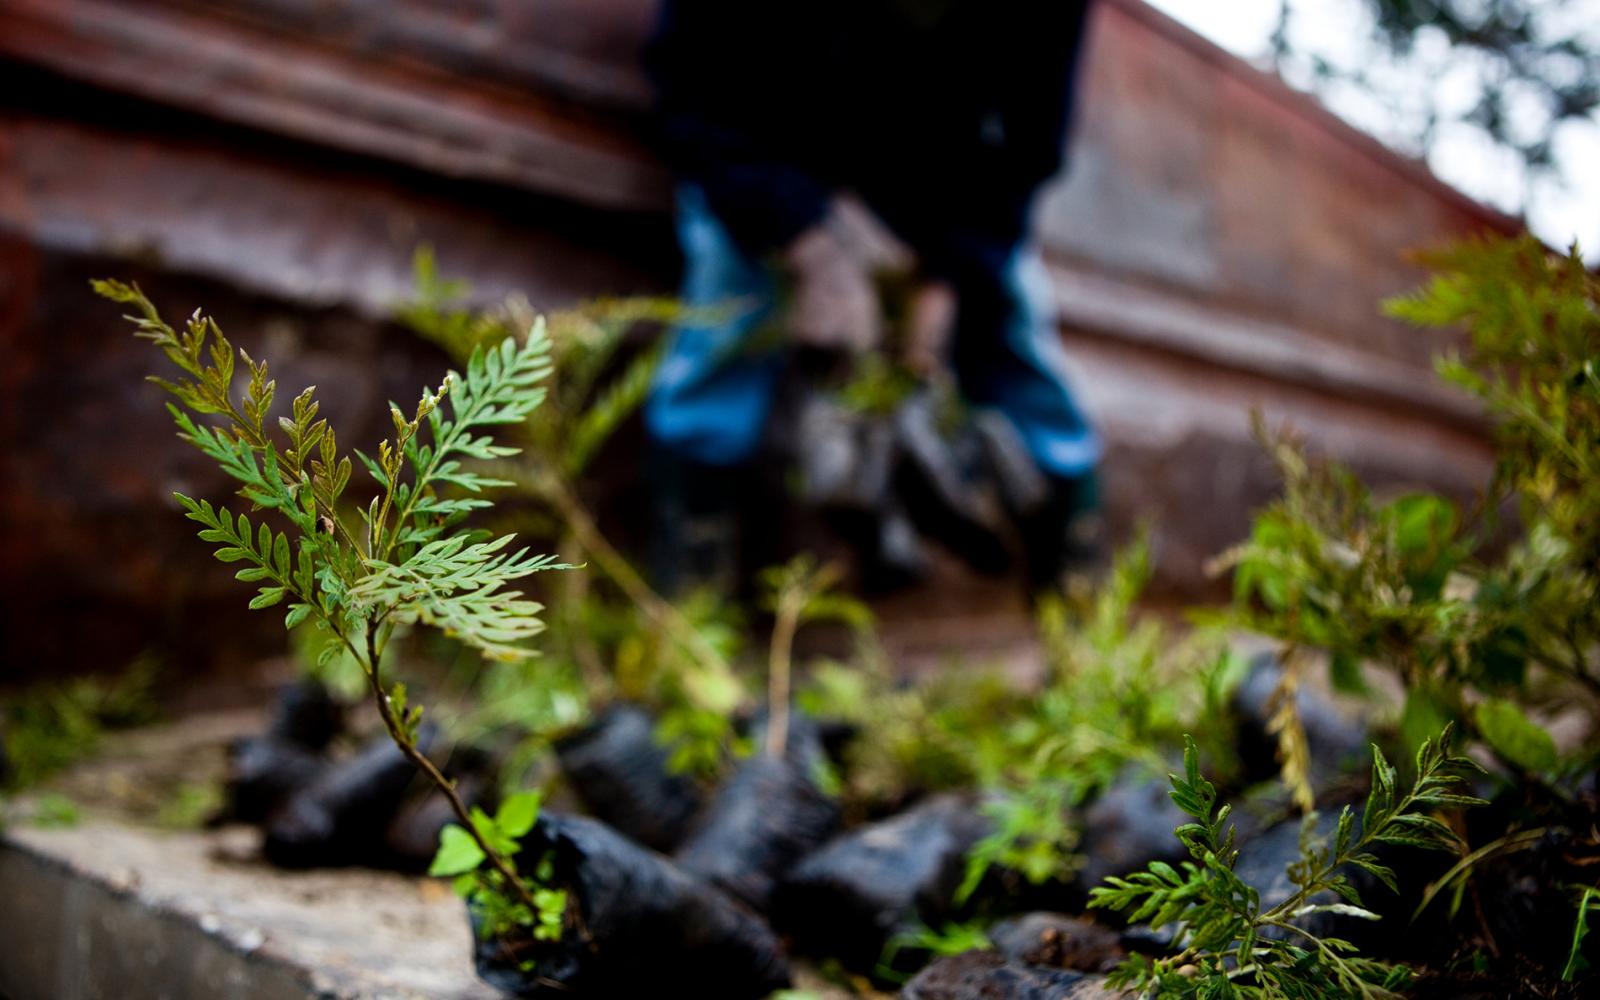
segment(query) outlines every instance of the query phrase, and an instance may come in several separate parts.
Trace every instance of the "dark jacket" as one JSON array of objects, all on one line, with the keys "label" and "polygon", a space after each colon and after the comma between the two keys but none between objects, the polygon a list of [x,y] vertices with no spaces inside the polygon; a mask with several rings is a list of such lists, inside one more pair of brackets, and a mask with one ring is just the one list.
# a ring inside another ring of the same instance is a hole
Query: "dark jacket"
[{"label": "dark jacket", "polygon": [[1088,0],[667,0],[646,60],[659,92],[660,120],[666,155],[683,178],[704,188],[714,210],[749,252],[762,253],[785,243],[824,215],[828,194],[841,187],[855,190],[915,248],[932,271],[972,242],[1011,247],[1024,238],[1033,192],[1061,166]]}]

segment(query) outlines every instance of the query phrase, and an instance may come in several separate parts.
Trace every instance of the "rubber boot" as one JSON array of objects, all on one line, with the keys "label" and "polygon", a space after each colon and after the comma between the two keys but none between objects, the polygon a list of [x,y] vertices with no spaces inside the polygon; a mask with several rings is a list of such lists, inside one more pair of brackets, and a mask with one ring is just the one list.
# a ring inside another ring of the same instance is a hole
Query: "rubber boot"
[{"label": "rubber boot", "polygon": [[944,546],[975,570],[994,576],[1009,569],[1010,559],[1005,540],[1005,511],[996,489],[981,476],[982,457],[976,438],[947,438],[940,425],[939,401],[927,393],[921,393],[901,405],[894,418],[901,459],[895,474],[895,492],[904,510],[921,535]]},{"label": "rubber boot", "polygon": [[647,462],[652,528],[648,559],[654,584],[665,597],[679,597],[692,590],[710,587],[720,594],[733,594],[739,583],[740,549],[740,513],[751,487],[752,471],[741,467],[716,466],[698,462],[659,446],[653,449]]},{"label": "rubber boot", "polygon": [[1103,518],[1099,506],[1098,483],[1092,470],[1079,478],[1048,478],[1048,490],[1044,502],[1033,509],[1018,515],[1018,525],[1024,550],[1027,585],[1031,595],[1059,589],[1068,576],[1076,574],[1094,574],[1104,567],[1106,559]]}]

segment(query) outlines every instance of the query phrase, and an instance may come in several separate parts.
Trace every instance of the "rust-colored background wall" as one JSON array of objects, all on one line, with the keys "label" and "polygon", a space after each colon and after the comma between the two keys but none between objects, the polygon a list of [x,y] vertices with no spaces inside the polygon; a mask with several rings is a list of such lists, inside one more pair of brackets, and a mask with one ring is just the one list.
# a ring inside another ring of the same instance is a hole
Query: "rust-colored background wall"
[{"label": "rust-colored background wall", "polygon": [[[651,0],[0,0],[0,537],[6,673],[121,660],[152,644],[188,660],[219,634],[239,653],[276,648],[271,621],[246,616],[226,574],[205,563],[169,498],[174,488],[221,496],[228,488],[173,441],[155,390],[139,381],[149,359],[85,281],[102,273],[137,277],[170,314],[205,305],[243,345],[274,359],[282,385],[332,385],[330,414],[351,442],[378,437],[379,400],[411,396],[441,360],[383,319],[407,288],[410,252],[422,240],[436,245],[444,271],[469,278],[486,299],[521,290],[538,306],[559,307],[590,295],[670,292],[677,266],[666,213],[668,180],[639,137],[649,96],[633,59],[654,15]],[[1376,302],[1418,281],[1402,251],[1477,231],[1516,228],[1286,89],[1133,0],[1105,0],[1096,11],[1071,172],[1043,196],[1039,219],[1082,389],[1109,438],[1106,489],[1118,529],[1154,518],[1163,586],[1174,595],[1203,591],[1202,561],[1233,540],[1273,484],[1248,435],[1248,411],[1258,405],[1380,482],[1469,492],[1487,477],[1488,460],[1475,410],[1432,380],[1428,361],[1438,342],[1379,318]],[[956,576],[884,605],[907,650],[1014,637],[1021,612],[1013,590]]]}]

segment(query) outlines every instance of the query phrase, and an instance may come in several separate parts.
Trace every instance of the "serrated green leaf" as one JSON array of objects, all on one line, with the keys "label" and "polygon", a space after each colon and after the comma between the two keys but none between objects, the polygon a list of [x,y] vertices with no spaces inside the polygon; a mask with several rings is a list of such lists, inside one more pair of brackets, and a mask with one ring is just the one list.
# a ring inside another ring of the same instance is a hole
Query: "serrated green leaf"
[{"label": "serrated green leaf", "polygon": [[1373,875],[1392,891],[1398,893],[1398,887],[1394,871],[1390,868],[1377,862],[1375,859],[1367,860],[1360,858],[1351,858],[1351,863]]},{"label": "serrated green leaf", "polygon": [[285,595],[285,589],[280,586],[276,587],[263,588],[258,595],[251,600],[248,605],[251,610],[258,610],[273,606],[281,602]]}]

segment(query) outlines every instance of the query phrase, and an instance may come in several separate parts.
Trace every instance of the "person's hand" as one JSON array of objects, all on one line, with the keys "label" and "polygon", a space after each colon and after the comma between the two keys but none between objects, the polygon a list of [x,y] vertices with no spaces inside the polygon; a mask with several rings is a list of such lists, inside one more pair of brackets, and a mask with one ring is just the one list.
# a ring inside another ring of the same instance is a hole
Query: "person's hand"
[{"label": "person's hand", "polygon": [[930,281],[919,285],[911,298],[901,361],[915,374],[924,379],[931,379],[939,372],[946,358],[956,319],[957,299],[953,287],[942,281]]},{"label": "person's hand", "polygon": [[826,221],[802,233],[785,251],[784,260],[792,280],[792,296],[786,321],[793,336],[804,344],[859,353],[871,349],[881,339],[881,308],[869,268],[835,226]]}]

